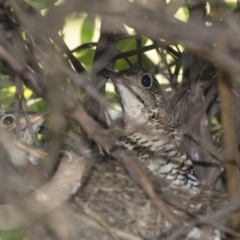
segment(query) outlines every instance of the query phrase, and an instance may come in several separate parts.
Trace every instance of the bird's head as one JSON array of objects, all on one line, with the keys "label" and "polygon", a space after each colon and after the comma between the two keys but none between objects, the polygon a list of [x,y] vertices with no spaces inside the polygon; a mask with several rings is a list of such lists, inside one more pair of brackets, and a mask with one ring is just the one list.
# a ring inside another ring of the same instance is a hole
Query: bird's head
[{"label": "bird's head", "polygon": [[111,79],[115,87],[116,93],[118,94],[123,111],[127,119],[136,120],[141,123],[146,121],[154,115],[162,120],[166,120],[170,117],[161,91],[160,85],[156,79],[152,74],[145,70],[137,68],[131,68],[119,72],[115,72],[109,69],[104,70],[103,74],[110,79]]},{"label": "bird's head", "polygon": [[[15,111],[2,111],[0,114],[0,125],[6,133],[10,135],[12,138],[16,138],[17,127],[16,116],[14,112]],[[20,114],[19,123],[20,140],[29,144],[33,144],[33,140],[29,129],[29,126],[23,114]],[[28,113],[29,120],[33,130],[36,134],[38,132],[39,128],[42,124],[46,117],[49,113],[49,109],[36,113]]]}]

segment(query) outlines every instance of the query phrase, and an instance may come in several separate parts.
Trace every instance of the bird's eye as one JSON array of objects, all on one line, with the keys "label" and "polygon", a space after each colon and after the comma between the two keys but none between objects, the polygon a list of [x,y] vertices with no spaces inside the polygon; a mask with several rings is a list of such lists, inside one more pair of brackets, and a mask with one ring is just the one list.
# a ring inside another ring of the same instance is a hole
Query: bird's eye
[{"label": "bird's eye", "polygon": [[152,86],[152,77],[150,75],[146,74],[142,76],[141,83],[144,87],[149,88]]},{"label": "bird's eye", "polygon": [[58,152],[58,158],[61,159],[64,157],[67,158],[72,159],[71,154],[67,151],[62,150]]},{"label": "bird's eye", "polygon": [[12,115],[8,115],[4,116],[1,120],[2,125],[7,126],[9,126],[13,124],[15,120],[15,117]]}]

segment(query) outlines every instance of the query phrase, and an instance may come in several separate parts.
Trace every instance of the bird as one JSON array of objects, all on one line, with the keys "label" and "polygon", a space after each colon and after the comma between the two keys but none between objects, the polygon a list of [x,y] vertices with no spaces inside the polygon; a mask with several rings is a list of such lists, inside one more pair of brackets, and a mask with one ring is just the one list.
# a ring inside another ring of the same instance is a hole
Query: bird
[{"label": "bird", "polygon": [[[16,121],[16,115],[14,110],[6,110],[0,109],[0,125],[5,133],[13,139],[17,139],[17,129],[18,125]],[[26,143],[30,145],[34,145],[34,141],[26,119],[23,113],[20,113],[19,124],[19,141],[25,142]],[[37,133],[40,127],[50,112],[49,108],[44,110],[36,113],[37,112],[27,112],[28,117],[34,133]]]},{"label": "bird", "polygon": [[30,165],[36,165],[39,159],[41,159],[44,155],[41,150],[41,147],[39,142],[35,140],[33,134],[37,134],[40,129],[42,124],[50,112],[50,108],[48,108],[39,112],[27,112],[26,114],[28,117],[29,123],[27,120],[24,113],[21,111],[19,114],[19,119],[17,120],[16,112],[13,110],[6,110],[0,107],[0,128],[1,136],[0,143],[2,147],[4,146],[10,154],[10,159],[13,164],[17,166],[27,166],[31,163]]},{"label": "bird", "polygon": [[[101,162],[95,162],[91,171],[86,171],[84,178],[77,186],[81,186],[75,198],[73,198],[76,202],[81,200],[81,204],[77,207],[69,208],[70,216],[68,220],[76,224],[82,217],[84,224],[79,223],[74,234],[78,234],[83,239],[98,239],[103,238],[110,239],[108,235],[101,237],[103,233],[96,227],[89,222],[89,217],[82,213],[82,206],[87,213],[89,211],[94,213],[106,222],[110,226],[115,229],[121,229],[117,232],[131,233],[135,236],[142,236],[153,239],[169,236],[173,227],[149,200],[142,190],[137,188],[133,181],[120,161],[105,160]],[[144,115],[140,120],[154,135],[149,136],[144,132],[139,131],[139,135],[145,138],[150,137],[159,138],[157,129],[161,129],[166,125],[161,125],[161,116],[168,121],[169,128],[165,131],[171,131],[171,139],[179,134],[175,128],[173,122],[169,116],[166,108],[165,117],[156,111],[151,102],[150,105],[146,105]],[[94,157],[90,149],[83,145],[79,139],[74,139],[68,135],[62,134],[63,145],[60,151],[60,159],[62,155],[72,160],[82,158],[90,164],[90,159]],[[164,198],[171,199],[173,193],[178,204],[182,203],[184,207],[190,212],[196,213],[195,207],[193,210],[194,202],[190,204],[190,199],[192,199],[192,195],[188,195],[180,189],[174,190],[177,194],[172,192],[170,188],[164,190]],[[9,122],[6,125],[11,133],[12,138],[16,138],[15,133],[16,129],[15,125],[14,113],[7,111],[0,118],[2,124]],[[49,153],[45,148],[41,149],[30,147],[25,144],[21,148],[26,150],[29,154],[37,155],[42,158],[36,166],[45,161]],[[48,111],[44,111],[39,113],[33,114],[28,113],[33,129],[37,130],[39,125],[46,115]],[[134,131],[135,126],[133,122],[126,118],[125,135],[121,142],[128,141],[129,146],[134,145],[132,141],[126,139],[132,131]],[[30,176],[31,172],[24,171],[24,176],[34,180],[30,183],[35,187],[41,185],[33,179],[38,174],[45,173],[47,169],[43,168],[40,173],[36,171]],[[141,155],[137,150],[132,150],[138,153],[143,162],[152,157],[153,162],[154,160],[152,152],[156,151],[154,147],[148,149],[145,155]],[[20,130],[25,131],[27,124],[21,116],[20,121]],[[21,137],[22,142],[29,138]],[[149,110],[147,106],[151,106],[153,113]],[[145,112],[147,117],[147,124],[145,121]],[[160,132],[163,133],[168,136],[170,133]],[[171,203],[176,201],[172,198]],[[191,170],[189,166],[187,173]],[[148,102],[144,97],[143,101]],[[180,209],[176,208],[179,214]],[[178,133],[173,134],[174,130]],[[205,232],[201,232],[201,237],[204,233]],[[154,128],[151,127],[154,122]],[[198,239],[207,239],[202,237]],[[126,108],[126,104],[122,103]],[[51,135],[49,138],[51,142]],[[171,143],[168,142],[164,145]]]},{"label": "bird", "polygon": [[173,118],[164,98],[160,85],[156,78],[149,71],[135,67],[117,72],[108,68],[103,70],[103,75],[111,80],[115,88],[116,93],[119,97],[124,117],[124,126],[123,135],[120,140],[123,146],[134,153],[147,169],[156,176],[166,179],[175,186],[181,186],[189,188],[194,188],[199,186],[199,182],[196,177],[193,169],[193,165],[191,159],[187,155],[182,146],[183,136],[183,132],[179,129],[177,121]]}]

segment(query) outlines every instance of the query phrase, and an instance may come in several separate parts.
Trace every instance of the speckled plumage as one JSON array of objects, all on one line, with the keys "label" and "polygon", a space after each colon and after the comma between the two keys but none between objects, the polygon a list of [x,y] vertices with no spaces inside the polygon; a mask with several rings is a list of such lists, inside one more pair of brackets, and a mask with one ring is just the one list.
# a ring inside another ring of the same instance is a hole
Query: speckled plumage
[{"label": "speckled plumage", "polygon": [[196,186],[199,184],[194,174],[191,161],[187,156],[181,145],[183,139],[183,135],[181,131],[177,129],[176,123],[169,112],[166,104],[163,98],[160,86],[158,82],[152,74],[144,70],[136,68],[131,68],[117,73],[108,71],[107,75],[112,80],[121,103],[125,119],[125,124],[124,135],[121,140],[123,144],[126,148],[135,152],[141,162],[154,174],[164,178],[176,185],[182,185],[187,187]]}]

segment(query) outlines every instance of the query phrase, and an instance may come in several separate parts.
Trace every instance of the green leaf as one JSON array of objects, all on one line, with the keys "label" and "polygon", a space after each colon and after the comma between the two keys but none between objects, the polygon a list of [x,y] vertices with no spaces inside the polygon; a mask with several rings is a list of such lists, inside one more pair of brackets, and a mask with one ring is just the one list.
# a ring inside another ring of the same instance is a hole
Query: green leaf
[{"label": "green leaf", "polygon": [[106,99],[111,100],[112,100],[116,101],[118,98],[115,92],[106,91]]},{"label": "green leaf", "polygon": [[37,112],[42,110],[46,108],[47,105],[45,101],[41,99],[32,99],[32,101],[29,105],[28,103],[28,111]]},{"label": "green leaf", "polygon": [[222,10],[226,10],[231,11],[235,9],[236,9],[237,5],[237,2],[231,2],[221,1],[220,3],[220,7]]},{"label": "green leaf", "polygon": [[83,22],[80,34],[81,43],[86,43],[91,42],[94,34],[95,26],[95,17],[94,19],[88,16],[88,17],[85,18]]},{"label": "green leaf", "polygon": [[7,240],[22,239],[24,238],[24,232],[20,230],[7,230],[3,231],[4,230],[0,231],[0,238],[3,240]]},{"label": "green leaf", "polygon": [[[122,52],[126,52],[137,49],[136,48],[136,38],[132,37],[134,38],[130,38],[124,39],[122,40],[117,43],[117,48]],[[115,67],[118,71],[119,70],[125,69],[130,67],[126,60],[124,59],[120,59],[116,62]],[[135,64],[137,61],[137,55],[133,55],[135,56],[128,57],[128,60],[133,64]],[[148,38],[144,36],[142,36],[142,46],[145,46],[148,40]],[[153,64],[149,63],[150,59],[147,64],[143,64],[143,66],[153,66],[151,65]],[[143,56],[144,58],[144,53]],[[146,59],[145,62],[146,63]]]},{"label": "green leaf", "polygon": [[136,40],[133,36],[133,38],[129,38],[125,39],[122,40],[117,43],[117,49],[118,49],[122,52],[124,52],[136,49]]},{"label": "green leaf", "polygon": [[145,46],[149,38],[148,38],[144,36],[142,36],[142,46]]},{"label": "green leaf", "polygon": [[[133,38],[129,38],[125,39],[122,40],[117,43],[117,49],[121,52],[123,53],[126,52],[137,49],[136,48],[136,40],[133,36]],[[126,60],[124,59],[118,59],[115,64],[115,68],[118,70],[122,70],[130,67]],[[136,55],[134,56],[128,57],[128,60],[133,64],[135,64],[137,60]]]},{"label": "green leaf", "polygon": [[0,99],[1,107],[5,109],[12,108],[14,103],[15,97],[15,87],[9,87],[11,88],[7,87],[9,88],[4,88],[0,90]]},{"label": "green leaf", "polygon": [[54,4],[59,1],[57,0],[25,0],[25,2],[26,2],[33,7],[38,10],[42,10],[45,9]]},{"label": "green leaf", "polygon": [[143,54],[143,66],[145,69],[149,69],[149,70],[155,67],[155,65],[152,61],[147,55]]},{"label": "green leaf", "polygon": [[7,76],[1,75],[0,78],[0,89],[5,88],[7,88],[11,86],[14,86],[13,82],[11,82]]},{"label": "green leaf", "polygon": [[78,60],[83,64],[86,69],[86,70],[90,70],[92,67],[93,59],[95,51],[94,49],[85,49],[78,52],[75,54]]},{"label": "green leaf", "polygon": [[[130,66],[125,59],[120,59],[116,61],[115,66],[116,70],[122,70],[130,67]],[[136,55],[134,56],[128,57],[128,60],[133,64],[134,64],[137,62],[137,58]]]}]

